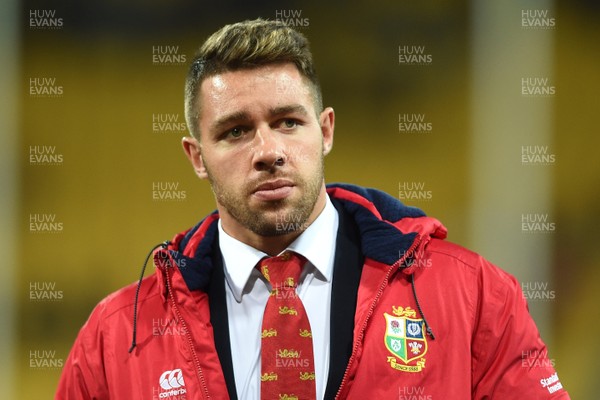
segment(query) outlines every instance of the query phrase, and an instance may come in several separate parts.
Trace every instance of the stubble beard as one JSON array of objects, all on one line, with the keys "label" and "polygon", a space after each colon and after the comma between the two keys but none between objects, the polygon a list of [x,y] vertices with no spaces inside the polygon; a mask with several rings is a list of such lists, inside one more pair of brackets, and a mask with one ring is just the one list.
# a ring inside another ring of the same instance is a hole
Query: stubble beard
[{"label": "stubble beard", "polygon": [[[307,222],[314,209],[319,196],[324,179],[324,157],[321,155],[319,168],[307,181],[296,175],[285,175],[285,177],[292,179],[296,186],[302,194],[300,198],[296,200],[285,199],[277,201],[268,202],[259,207],[250,207],[249,200],[246,195],[253,186],[249,184],[244,186],[239,193],[226,187],[218,182],[205,164],[208,177],[213,192],[218,203],[241,225],[258,235],[268,237],[285,235],[294,232],[305,230],[309,226]],[[277,171],[262,180],[275,179],[279,177]]]}]

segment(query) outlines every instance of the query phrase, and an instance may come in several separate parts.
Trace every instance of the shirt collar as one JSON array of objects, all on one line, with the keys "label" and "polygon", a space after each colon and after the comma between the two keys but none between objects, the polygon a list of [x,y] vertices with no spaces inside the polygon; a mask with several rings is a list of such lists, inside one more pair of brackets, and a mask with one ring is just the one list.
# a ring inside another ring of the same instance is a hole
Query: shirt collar
[{"label": "shirt collar", "polygon": [[[304,256],[312,267],[319,273],[320,279],[331,282],[339,217],[337,211],[327,195],[324,209],[310,226],[293,242],[286,248]],[[223,256],[225,278],[236,300],[240,302],[246,286],[253,272],[259,273],[255,268],[256,264],[263,258],[269,255],[240,241],[227,234],[222,228],[221,219],[218,223],[220,249]]]}]

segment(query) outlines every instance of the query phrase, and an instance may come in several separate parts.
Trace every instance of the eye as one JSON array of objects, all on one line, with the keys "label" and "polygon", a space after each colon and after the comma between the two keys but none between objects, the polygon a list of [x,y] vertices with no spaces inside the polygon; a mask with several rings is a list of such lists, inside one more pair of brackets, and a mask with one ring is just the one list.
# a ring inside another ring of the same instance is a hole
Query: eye
[{"label": "eye", "polygon": [[280,127],[286,129],[292,129],[296,128],[299,124],[295,119],[285,119],[280,122]]},{"label": "eye", "polygon": [[229,136],[233,138],[239,138],[243,135],[243,131],[242,128],[238,127],[235,127],[227,132],[227,136]]}]

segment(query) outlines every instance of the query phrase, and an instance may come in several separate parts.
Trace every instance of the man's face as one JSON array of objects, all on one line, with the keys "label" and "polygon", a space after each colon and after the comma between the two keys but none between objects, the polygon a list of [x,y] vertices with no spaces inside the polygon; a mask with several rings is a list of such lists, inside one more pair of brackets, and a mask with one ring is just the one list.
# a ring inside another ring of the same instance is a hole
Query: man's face
[{"label": "man's face", "polygon": [[233,235],[245,230],[261,236],[277,236],[303,229],[315,219],[325,204],[325,192],[323,170],[323,157],[330,151],[333,139],[333,110],[329,108],[317,116],[314,107],[312,92],[295,65],[288,63],[265,66],[254,69],[227,72],[207,78],[202,82],[199,95],[201,107],[199,120],[200,136],[198,160],[194,165],[199,176],[208,178],[212,187],[225,230]]}]

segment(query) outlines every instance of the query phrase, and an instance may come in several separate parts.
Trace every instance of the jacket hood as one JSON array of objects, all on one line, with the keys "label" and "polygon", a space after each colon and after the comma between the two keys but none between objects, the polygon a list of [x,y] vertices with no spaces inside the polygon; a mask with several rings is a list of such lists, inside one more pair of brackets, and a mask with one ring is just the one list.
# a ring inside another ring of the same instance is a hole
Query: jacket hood
[{"label": "jacket hood", "polygon": [[[329,184],[326,189],[335,206],[342,207],[354,217],[360,230],[362,252],[365,256],[379,262],[390,265],[405,257],[410,260],[411,255],[426,246],[432,236],[441,239],[446,237],[447,230],[437,219],[428,217],[418,208],[407,206],[395,198],[379,190],[347,184]],[[189,230],[176,235],[165,248],[155,250],[154,259],[158,266],[170,258],[175,261],[187,285],[190,290],[205,290],[208,285],[213,266],[212,256],[215,245],[218,249],[217,239],[219,214],[215,211]],[[409,263],[404,263],[404,272],[409,274],[413,271]],[[162,252],[169,251],[169,257]]]}]

